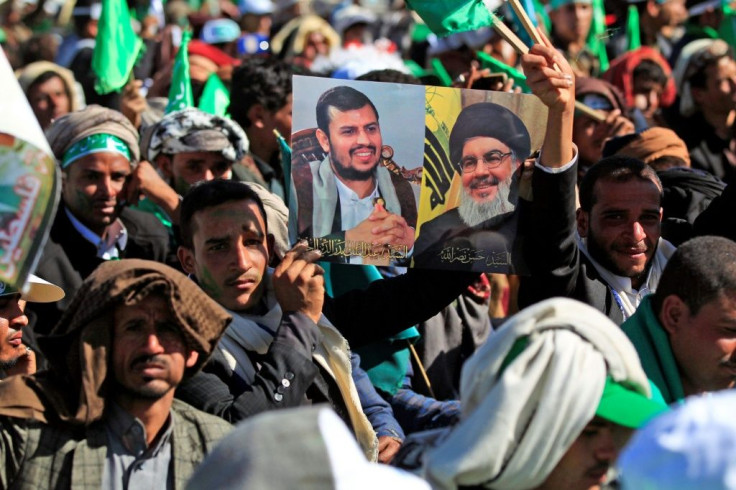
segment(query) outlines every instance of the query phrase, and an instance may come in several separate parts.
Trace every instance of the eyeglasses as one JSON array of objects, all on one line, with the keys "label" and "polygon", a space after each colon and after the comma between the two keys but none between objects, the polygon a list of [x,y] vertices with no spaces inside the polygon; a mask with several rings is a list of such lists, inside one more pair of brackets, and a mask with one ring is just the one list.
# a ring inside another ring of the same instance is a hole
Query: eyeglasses
[{"label": "eyeglasses", "polygon": [[478,160],[482,159],[483,163],[490,169],[498,167],[506,157],[512,155],[512,152],[504,153],[495,149],[484,154],[480,159],[472,156],[463,157],[459,164],[463,173],[471,173],[477,170]]}]

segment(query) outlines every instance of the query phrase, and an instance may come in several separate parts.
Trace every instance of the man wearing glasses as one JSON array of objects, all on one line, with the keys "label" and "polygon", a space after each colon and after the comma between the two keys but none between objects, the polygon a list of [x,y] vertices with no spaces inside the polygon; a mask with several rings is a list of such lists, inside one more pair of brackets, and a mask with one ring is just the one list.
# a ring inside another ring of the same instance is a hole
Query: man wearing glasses
[{"label": "man wearing glasses", "polygon": [[422,225],[415,245],[414,266],[447,269],[464,269],[482,271],[499,271],[517,273],[523,268],[519,246],[516,239],[518,218],[515,211],[518,200],[518,168],[530,154],[530,135],[520,118],[504,107],[487,101],[467,106],[460,113],[451,131],[449,145],[450,157],[456,171],[461,176],[462,188],[459,206],[449,210]]}]

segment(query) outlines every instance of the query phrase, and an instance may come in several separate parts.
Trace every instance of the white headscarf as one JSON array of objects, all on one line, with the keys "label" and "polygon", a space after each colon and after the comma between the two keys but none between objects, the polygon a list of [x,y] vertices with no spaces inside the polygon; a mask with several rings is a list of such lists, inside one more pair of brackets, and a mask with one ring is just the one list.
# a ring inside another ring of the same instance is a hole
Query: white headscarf
[{"label": "white headscarf", "polygon": [[[436,489],[454,489],[460,486],[480,485],[486,488],[510,490],[535,488],[545,480],[594,415],[600,401],[607,375],[617,382],[626,381],[648,397],[652,394],[634,347],[619,327],[596,309],[571,299],[554,298],[525,309],[507,321],[467,362],[463,369],[460,388],[463,412],[461,421],[441,444],[427,455],[424,462],[424,476]],[[528,337],[528,345],[498,375],[516,341]]]}]

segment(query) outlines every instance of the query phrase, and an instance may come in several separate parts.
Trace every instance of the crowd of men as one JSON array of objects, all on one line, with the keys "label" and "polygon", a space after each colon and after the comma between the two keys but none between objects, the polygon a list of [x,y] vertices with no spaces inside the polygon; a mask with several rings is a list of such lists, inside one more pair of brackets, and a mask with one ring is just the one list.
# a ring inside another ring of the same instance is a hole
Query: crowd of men
[{"label": "crowd of men", "polygon": [[[490,27],[437,38],[421,21],[421,0],[410,1],[415,13],[400,1],[275,0],[131,2],[132,27],[147,47],[121,91],[98,94],[92,62],[102,5],[94,0],[0,3],[0,42],[57,161],[62,183],[60,203],[35,270],[24,287],[0,283],[0,488],[270,488],[544,489],[735,488],[736,436],[731,392],[736,381],[736,242],[736,9],[714,0],[534,1],[541,40],[522,56]],[[322,155],[288,175],[279,138],[291,136],[294,74],[465,88],[492,77],[500,91],[533,93],[547,109],[541,152],[533,153],[529,129],[515,111],[487,101],[464,106],[448,132],[447,151],[458,192],[458,206],[420,223],[413,187],[381,162],[384,147],[380,121],[403,116],[382,110],[357,89],[342,84],[316,95],[314,142]],[[327,264],[314,241],[289,242],[292,235],[365,242],[376,248],[400,247],[416,268],[376,268],[356,259]],[[473,265],[450,267],[438,257],[447,245],[509,251],[508,274],[489,274]],[[166,112],[174,59],[186,29],[194,34],[187,51],[195,106]],[[227,111],[210,110],[207,99],[214,78],[230,93]],[[522,25],[502,14],[509,27],[524,36]],[[302,214],[289,220],[295,199]]]}]

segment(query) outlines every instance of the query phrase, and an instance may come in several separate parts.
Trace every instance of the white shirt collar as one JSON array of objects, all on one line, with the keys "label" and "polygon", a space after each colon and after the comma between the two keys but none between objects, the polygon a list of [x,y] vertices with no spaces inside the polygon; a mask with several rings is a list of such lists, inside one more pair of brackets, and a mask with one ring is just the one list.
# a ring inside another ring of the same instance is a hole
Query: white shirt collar
[{"label": "white shirt collar", "polygon": [[127,230],[121,220],[118,217],[106,230],[108,238],[104,239],[92,231],[78,220],[66,206],[64,209],[69,219],[75,228],[83,237],[97,248],[97,257],[107,260],[120,258],[118,253],[126,248],[128,237]]}]

